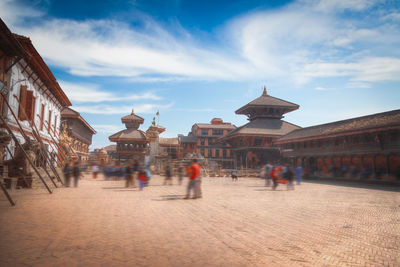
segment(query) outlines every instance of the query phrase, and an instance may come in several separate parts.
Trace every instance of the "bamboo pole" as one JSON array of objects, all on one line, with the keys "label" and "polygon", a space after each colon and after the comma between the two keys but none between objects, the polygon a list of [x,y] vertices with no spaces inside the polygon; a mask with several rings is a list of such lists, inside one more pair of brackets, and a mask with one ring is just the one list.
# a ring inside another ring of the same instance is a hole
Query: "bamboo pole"
[{"label": "bamboo pole", "polygon": [[[35,138],[39,141],[41,150],[42,153],[49,165],[53,173],[59,182],[63,185],[63,183],[50,159],[53,156],[46,150],[43,142],[39,132],[35,124],[34,120],[30,121],[26,113],[25,109],[21,104],[19,100],[16,96],[15,93],[13,96],[17,101],[21,108],[21,110],[24,114],[24,115],[27,119],[30,126],[32,130],[32,132]],[[47,174],[47,170],[45,166],[44,165],[44,168]],[[56,162],[57,162],[53,157],[52,159]],[[49,174],[49,176],[51,180],[51,176]],[[50,154],[50,158],[49,155],[49,153]]]}]

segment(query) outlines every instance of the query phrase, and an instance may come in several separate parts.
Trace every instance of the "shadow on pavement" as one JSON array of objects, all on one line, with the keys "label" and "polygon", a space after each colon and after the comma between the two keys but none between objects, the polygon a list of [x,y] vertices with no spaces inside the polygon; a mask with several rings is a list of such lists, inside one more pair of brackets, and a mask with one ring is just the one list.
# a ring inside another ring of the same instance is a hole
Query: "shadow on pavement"
[{"label": "shadow on pavement", "polygon": [[334,180],[330,181],[324,180],[303,180],[303,182],[316,184],[331,185],[358,188],[376,190],[389,191],[396,192],[400,192],[400,186],[390,185],[368,184],[363,184],[362,182],[364,181],[342,181]]},{"label": "shadow on pavement", "polygon": [[166,201],[175,200],[179,200],[184,199],[182,198],[186,195],[160,195],[161,199],[152,199],[152,201]]},{"label": "shadow on pavement", "polygon": [[102,189],[126,189],[126,187],[122,186],[124,187],[118,186],[120,187],[117,186],[115,187],[102,187]]}]

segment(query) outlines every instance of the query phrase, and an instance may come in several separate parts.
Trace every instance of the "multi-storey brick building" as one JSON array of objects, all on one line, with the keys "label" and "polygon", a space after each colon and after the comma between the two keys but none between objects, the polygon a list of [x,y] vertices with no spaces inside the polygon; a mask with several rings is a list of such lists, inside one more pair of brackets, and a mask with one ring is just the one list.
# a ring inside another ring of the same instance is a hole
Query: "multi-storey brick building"
[{"label": "multi-storey brick building", "polygon": [[219,118],[213,118],[210,123],[197,123],[193,125],[190,133],[186,136],[181,135],[178,137],[180,146],[179,153],[180,157],[186,154],[193,153],[200,154],[206,158],[216,162],[224,168],[231,168],[233,164],[231,149],[229,145],[218,142],[219,138],[224,135],[237,128],[230,123],[224,122]]}]

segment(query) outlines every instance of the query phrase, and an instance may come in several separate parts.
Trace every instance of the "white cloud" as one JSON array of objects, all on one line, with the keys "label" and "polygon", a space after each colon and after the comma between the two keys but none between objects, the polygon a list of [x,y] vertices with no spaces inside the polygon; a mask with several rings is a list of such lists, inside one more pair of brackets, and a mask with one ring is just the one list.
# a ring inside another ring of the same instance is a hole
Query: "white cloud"
[{"label": "white cloud", "polygon": [[315,90],[322,91],[326,91],[329,89],[322,87],[316,87]]},{"label": "white cloud", "polygon": [[[122,76],[136,82],[161,82],[195,80],[286,80],[300,87],[316,78],[337,77],[348,78],[348,82],[369,83],[398,80],[398,70],[400,35],[397,11],[379,10],[380,6],[377,0],[299,0],[282,8],[245,14],[229,22],[218,33],[224,36],[225,43],[209,45],[210,40],[197,40],[178,24],[176,31],[169,31],[149,17],[143,17],[141,23],[142,27],[136,27],[114,20],[90,20],[78,21],[63,19],[42,18],[31,24],[18,23],[18,13],[9,15],[7,20],[14,24],[17,32],[29,36],[40,53],[49,63],[64,68],[74,75],[83,76]],[[94,96],[87,100],[91,102],[100,102],[104,99],[118,99],[119,97],[90,86],[83,86]],[[71,88],[71,99],[77,101],[86,100],[79,90],[79,85]],[[17,9],[8,1],[4,1],[3,8],[11,10]],[[353,17],[343,16],[343,11],[359,12]],[[40,16],[40,12],[32,12],[33,16]]]},{"label": "white cloud", "polygon": [[103,91],[99,90],[97,86],[92,84],[80,84],[72,83],[64,81],[59,81],[60,85],[68,96],[71,101],[82,102],[90,102],[94,103],[98,102],[119,101],[144,100],[160,100],[160,97],[151,92],[147,92],[139,94],[130,94],[123,96],[117,96],[113,93],[108,91]]},{"label": "white cloud", "polygon": [[23,19],[28,18],[38,18],[43,16],[44,12],[26,5],[18,4],[13,0],[1,0],[0,3],[0,17],[10,25],[11,25],[11,27],[19,22]]},{"label": "white cloud", "polygon": [[112,125],[100,124],[96,124],[91,126],[98,132],[101,133],[115,133],[119,131],[124,129],[124,126],[122,125]]},{"label": "white cloud", "polygon": [[158,110],[168,109],[172,107],[174,103],[164,104],[145,104],[140,104],[131,106],[127,105],[108,105],[104,104],[96,105],[78,105],[74,106],[75,110],[82,113],[97,114],[130,114],[133,108],[136,113],[154,113]]}]

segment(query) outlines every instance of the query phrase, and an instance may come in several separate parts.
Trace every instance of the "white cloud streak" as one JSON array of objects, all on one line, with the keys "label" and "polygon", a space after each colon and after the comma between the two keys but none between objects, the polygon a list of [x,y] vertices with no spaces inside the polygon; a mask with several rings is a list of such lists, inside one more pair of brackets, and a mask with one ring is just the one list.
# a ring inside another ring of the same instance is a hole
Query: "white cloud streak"
[{"label": "white cloud streak", "polygon": [[146,104],[130,105],[108,105],[104,104],[94,105],[74,105],[74,109],[79,112],[91,114],[129,114],[134,108],[135,113],[141,113],[146,114],[154,113],[158,110],[163,110],[171,108],[174,104],[173,103],[165,104],[158,104],[144,103]]},{"label": "white cloud streak", "polygon": [[[220,33],[225,36],[226,43],[211,48],[200,40],[194,40],[193,36],[180,27],[178,35],[167,30],[148,17],[142,19],[143,28],[134,28],[124,23],[113,20],[92,20],[78,21],[63,19],[41,19],[36,23],[28,26],[18,22],[18,15],[22,12],[11,13],[4,10],[26,10],[7,0],[0,5],[3,9],[0,13],[20,33],[30,36],[39,51],[49,63],[68,70],[71,74],[81,76],[122,76],[140,82],[162,82],[192,80],[252,80],[256,79],[271,80],[287,79],[296,85],[302,86],[315,79],[338,77],[346,78],[348,83],[368,85],[372,83],[384,81],[398,81],[400,70],[398,49],[400,42],[399,12],[395,10],[379,10],[379,0],[299,0],[283,8],[246,14],[227,23]],[[89,87],[94,97],[89,101],[96,102],[102,99],[116,97]],[[84,98],[72,87],[73,100],[80,101]],[[351,18],[342,15],[346,10],[358,14]],[[42,14],[38,11],[30,13],[32,17],[38,17]],[[368,21],[363,20],[368,14]]]},{"label": "white cloud streak", "polygon": [[147,92],[139,94],[129,94],[122,96],[118,96],[113,93],[109,91],[103,91],[99,89],[96,85],[90,84],[78,84],[64,81],[60,81],[59,83],[68,96],[71,101],[91,103],[105,102],[118,101],[126,101],[149,100],[161,100],[160,97],[151,92]]}]

